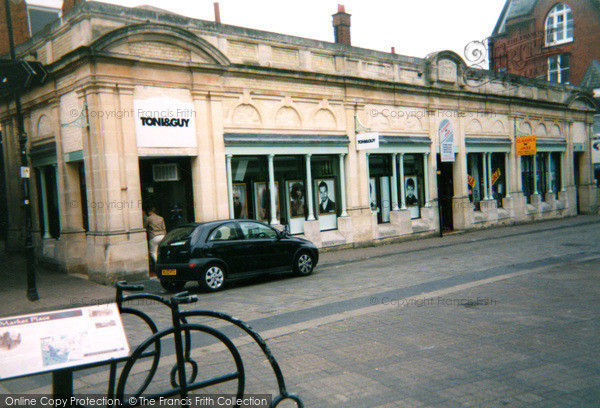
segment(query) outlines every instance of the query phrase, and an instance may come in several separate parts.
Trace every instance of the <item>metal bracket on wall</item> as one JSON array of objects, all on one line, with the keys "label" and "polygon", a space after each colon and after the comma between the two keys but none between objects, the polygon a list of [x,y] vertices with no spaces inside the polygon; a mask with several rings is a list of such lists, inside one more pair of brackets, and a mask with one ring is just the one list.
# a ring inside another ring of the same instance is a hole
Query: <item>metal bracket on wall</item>
[{"label": "metal bracket on wall", "polygon": [[[81,110],[74,120],[72,122],[61,124],[61,127],[80,127],[82,128],[89,127],[88,116],[88,110],[87,103],[84,102]],[[75,109],[70,109],[68,113],[72,115],[70,116],[75,116],[79,110]]]}]

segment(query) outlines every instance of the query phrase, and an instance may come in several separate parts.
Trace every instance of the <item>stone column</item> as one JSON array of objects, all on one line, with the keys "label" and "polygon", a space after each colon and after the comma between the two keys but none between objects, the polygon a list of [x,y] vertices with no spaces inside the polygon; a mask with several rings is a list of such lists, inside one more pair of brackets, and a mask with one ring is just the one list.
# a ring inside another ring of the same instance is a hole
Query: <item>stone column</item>
[{"label": "stone column", "polygon": [[492,176],[491,155],[491,153],[487,153],[487,166],[488,186],[488,197],[489,199],[493,199],[493,193]]},{"label": "stone column", "polygon": [[369,205],[370,208],[370,172],[369,163],[370,153],[367,152],[365,155],[366,159],[366,172],[367,178],[366,176],[367,186],[366,190],[367,194],[367,202]]},{"label": "stone column", "polygon": [[423,156],[424,164],[424,183],[425,191],[424,198],[425,200],[424,207],[428,208],[431,207],[430,201],[429,188],[429,170],[431,166],[429,166],[429,153],[425,153]]},{"label": "stone column", "polygon": [[484,182],[484,197],[483,199],[484,201],[489,199],[488,192],[488,178],[487,157],[487,153],[483,153],[482,156],[482,167]]},{"label": "stone column", "polygon": [[539,194],[537,188],[537,153],[533,155],[533,160],[532,158],[533,164],[532,163],[533,168],[533,181],[534,189],[533,194],[535,195]]},{"label": "stone column", "polygon": [[510,198],[510,178],[509,157],[509,153],[505,153],[505,187],[506,189],[505,198]]},{"label": "stone column", "polygon": [[403,159],[404,153],[399,153],[400,161],[399,165],[400,171],[400,201],[401,203],[400,210],[407,210],[405,199],[406,197],[405,189],[404,176],[404,163]]},{"label": "stone column", "polygon": [[307,221],[315,221],[314,210],[313,192],[312,185],[311,162],[311,154],[305,154],[306,180],[306,190],[307,200],[308,214]]},{"label": "stone column", "polygon": [[279,223],[277,216],[277,192],[275,188],[274,171],[273,158],[274,160],[274,154],[268,154],[268,172],[269,180],[271,217],[270,222],[271,225],[278,225]]},{"label": "stone column", "polygon": [[345,154],[339,154],[340,181],[341,199],[341,217],[347,217],[348,215],[346,205],[346,191],[345,176],[346,178],[344,160]]},{"label": "stone column", "polygon": [[547,191],[548,195],[553,193],[552,189],[551,176],[551,152],[547,152],[547,178],[546,182],[547,186]]},{"label": "stone column", "polygon": [[397,153],[392,153],[392,187],[391,191],[392,205],[392,211],[399,211],[398,203],[397,178]]},{"label": "stone column", "polygon": [[560,155],[560,163],[561,183],[561,187],[560,191],[562,192],[566,192],[565,185],[565,158],[566,156],[565,152],[561,152]]}]

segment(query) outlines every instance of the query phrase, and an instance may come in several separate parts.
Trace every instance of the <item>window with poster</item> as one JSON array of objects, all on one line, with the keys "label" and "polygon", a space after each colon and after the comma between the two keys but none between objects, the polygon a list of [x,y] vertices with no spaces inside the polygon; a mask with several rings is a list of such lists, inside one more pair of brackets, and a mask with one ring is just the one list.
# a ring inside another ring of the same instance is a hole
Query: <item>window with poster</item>
[{"label": "window with poster", "polygon": [[[405,204],[410,212],[412,219],[420,218],[420,208],[424,202],[424,189],[423,154],[404,154],[404,180],[400,180],[398,181],[404,183]],[[399,185],[398,187],[398,191],[402,191]]]},{"label": "window with poster", "polygon": [[377,214],[378,223],[386,223],[390,221],[390,212],[392,208],[391,190],[392,158],[391,154],[371,154],[369,157],[369,173],[370,177],[369,184],[369,199],[371,210]]},{"label": "window with poster", "polygon": [[315,203],[315,216],[319,218],[321,230],[329,230],[337,228],[337,219],[339,208],[338,197],[340,196],[338,179],[339,169],[339,162],[338,156],[327,155],[321,156],[313,156],[311,160],[311,171],[313,178],[313,196]]}]

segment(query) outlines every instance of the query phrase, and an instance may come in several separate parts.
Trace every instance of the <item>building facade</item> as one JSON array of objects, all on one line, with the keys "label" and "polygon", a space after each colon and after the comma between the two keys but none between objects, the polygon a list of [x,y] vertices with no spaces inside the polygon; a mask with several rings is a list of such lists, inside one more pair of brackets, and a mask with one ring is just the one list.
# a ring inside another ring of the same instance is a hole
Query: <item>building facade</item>
[{"label": "building facade", "polygon": [[568,0],[560,2],[545,0],[507,0],[489,42],[490,70],[504,72],[561,83],[581,84],[587,71],[600,61],[600,2],[596,0]]},{"label": "building facade", "polygon": [[[181,223],[240,217],[263,220],[307,237],[320,247],[364,244],[436,234],[440,229],[461,230],[568,216],[597,210],[597,194],[593,177],[590,146],[593,110],[591,95],[578,87],[525,79],[500,80],[489,73],[473,76],[459,55],[445,50],[422,59],[357,48],[347,44],[322,42],[196,20],[155,9],[126,7],[83,1],[17,49],[20,55],[34,55],[52,71],[52,80],[22,96],[34,181],[36,244],[38,256],[71,271],[87,272],[91,279],[105,283],[148,276],[148,252],[142,209],[154,204],[170,229]],[[8,244],[14,246],[22,241],[18,152],[13,103],[6,98],[0,105],[8,201]],[[537,155],[516,156],[515,136],[537,135]],[[349,18],[337,18],[349,25]]]}]

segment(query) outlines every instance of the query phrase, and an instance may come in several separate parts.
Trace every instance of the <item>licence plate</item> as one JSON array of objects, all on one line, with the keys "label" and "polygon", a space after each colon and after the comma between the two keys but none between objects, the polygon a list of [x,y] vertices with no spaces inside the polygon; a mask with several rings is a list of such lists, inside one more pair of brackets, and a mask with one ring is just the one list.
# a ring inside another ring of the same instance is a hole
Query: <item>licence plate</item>
[{"label": "licence plate", "polygon": [[162,271],[162,275],[165,276],[172,276],[176,275],[177,272],[176,269],[163,269]]}]

